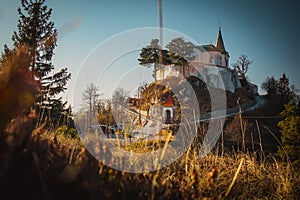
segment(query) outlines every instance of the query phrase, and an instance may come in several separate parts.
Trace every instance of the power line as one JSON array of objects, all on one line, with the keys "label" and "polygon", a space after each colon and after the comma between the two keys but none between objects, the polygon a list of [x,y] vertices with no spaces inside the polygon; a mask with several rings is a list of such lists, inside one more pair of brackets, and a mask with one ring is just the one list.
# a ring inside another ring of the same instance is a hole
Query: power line
[{"label": "power line", "polygon": [[[271,118],[269,119],[276,118],[284,118],[284,116],[242,116],[242,118],[247,119],[263,118]],[[225,117],[229,117],[233,118],[235,116],[227,116]]]}]

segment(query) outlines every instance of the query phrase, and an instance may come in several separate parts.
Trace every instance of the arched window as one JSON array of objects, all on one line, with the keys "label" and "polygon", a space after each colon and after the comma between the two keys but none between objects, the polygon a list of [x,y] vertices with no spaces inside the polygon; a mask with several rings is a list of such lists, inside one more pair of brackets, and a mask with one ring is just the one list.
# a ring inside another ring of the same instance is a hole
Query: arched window
[{"label": "arched window", "polygon": [[213,61],[213,57],[211,55],[209,58],[209,63],[212,63]]},{"label": "arched window", "polygon": [[220,56],[216,56],[215,60],[215,64],[218,65],[222,65],[222,57]]},{"label": "arched window", "polygon": [[171,124],[171,111],[170,110],[166,110],[166,117],[165,124]]}]

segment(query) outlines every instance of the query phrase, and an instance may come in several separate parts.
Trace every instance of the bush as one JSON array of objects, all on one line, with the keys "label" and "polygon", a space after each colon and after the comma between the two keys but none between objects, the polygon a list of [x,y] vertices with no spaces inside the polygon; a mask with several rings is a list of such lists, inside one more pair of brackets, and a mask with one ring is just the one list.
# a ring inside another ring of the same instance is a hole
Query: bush
[{"label": "bush", "polygon": [[55,134],[60,135],[64,135],[68,136],[72,138],[74,138],[78,137],[78,133],[77,133],[76,129],[72,128],[69,128],[65,125],[59,127],[55,130]]},{"label": "bush", "polygon": [[299,109],[296,105],[290,104],[286,104],[285,106],[285,110],[280,113],[281,116],[285,117],[283,120],[278,123],[278,125],[281,130],[280,129],[281,135],[281,140],[283,148],[284,149],[280,148],[279,147],[278,154],[282,159],[286,156],[288,156],[292,162],[299,163],[300,159],[300,122]]}]

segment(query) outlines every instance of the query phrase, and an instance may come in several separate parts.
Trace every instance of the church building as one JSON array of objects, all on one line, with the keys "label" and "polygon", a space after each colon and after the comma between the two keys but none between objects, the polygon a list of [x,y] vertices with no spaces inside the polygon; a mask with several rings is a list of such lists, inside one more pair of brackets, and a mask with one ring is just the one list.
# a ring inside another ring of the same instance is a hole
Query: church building
[{"label": "church building", "polygon": [[[161,80],[166,78],[169,76],[180,76],[180,74],[185,77],[189,77],[193,76],[198,78],[207,84],[207,86],[224,89],[234,93],[236,89],[244,87],[241,83],[241,79],[238,75],[234,70],[229,68],[229,53],[226,51],[220,27],[219,28],[216,44],[211,44],[205,45],[195,46],[194,51],[194,59],[190,61],[188,65],[180,72],[175,66],[171,65],[161,68],[157,69],[155,76],[157,80]],[[249,83],[249,89],[253,94],[257,94],[257,86]]]}]

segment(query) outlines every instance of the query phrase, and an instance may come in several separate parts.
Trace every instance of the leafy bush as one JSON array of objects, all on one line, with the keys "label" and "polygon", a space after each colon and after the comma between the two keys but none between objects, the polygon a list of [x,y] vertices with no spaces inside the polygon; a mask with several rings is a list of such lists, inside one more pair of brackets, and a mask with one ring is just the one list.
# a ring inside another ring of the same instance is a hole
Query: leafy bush
[{"label": "leafy bush", "polygon": [[78,137],[78,133],[77,133],[76,129],[72,128],[69,128],[65,125],[59,127],[55,130],[55,134],[60,135],[64,135],[68,136],[72,138]]},{"label": "leafy bush", "polygon": [[279,147],[278,154],[281,158],[283,158],[287,155],[291,160],[291,161],[299,163],[300,159],[300,122],[299,109],[296,105],[290,104],[286,104],[285,106],[285,110],[280,113],[281,116],[285,117],[283,120],[278,123],[278,125],[281,130],[280,129],[281,135],[281,141],[284,149],[280,148]]}]

